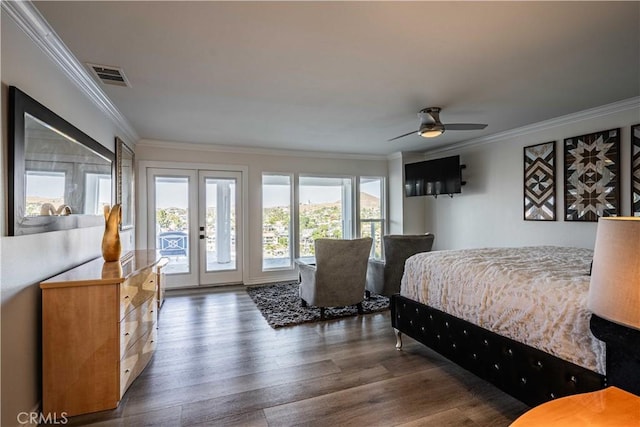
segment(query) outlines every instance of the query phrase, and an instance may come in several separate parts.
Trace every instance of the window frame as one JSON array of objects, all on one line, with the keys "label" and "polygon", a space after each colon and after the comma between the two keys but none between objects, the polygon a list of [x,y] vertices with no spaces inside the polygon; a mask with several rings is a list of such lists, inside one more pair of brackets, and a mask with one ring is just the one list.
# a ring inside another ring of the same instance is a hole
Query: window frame
[{"label": "window frame", "polygon": [[[376,249],[374,244],[371,253],[371,258],[376,259],[384,259],[384,248],[382,244],[382,236],[387,234],[388,224],[387,220],[388,216],[387,189],[387,181],[385,176],[368,176],[363,175],[361,176],[357,176],[357,197],[356,195],[357,203],[356,210],[357,214],[356,222],[357,230],[357,236],[362,238],[363,223],[381,223],[380,232],[380,256],[379,258],[375,256]],[[380,180],[380,196],[381,204],[380,208],[381,218],[369,218],[363,219],[361,216],[361,205],[360,207],[362,188],[362,179],[372,179]]]},{"label": "window frame", "polygon": [[[286,271],[294,269],[294,260],[296,257],[296,232],[297,222],[293,220],[296,213],[294,201],[295,185],[295,177],[293,173],[281,172],[269,172],[263,171],[261,175],[261,183],[260,232],[260,237],[261,247],[260,251],[261,267],[261,272]],[[264,180],[265,176],[274,176],[287,177],[289,180],[289,240],[289,262],[287,266],[275,267],[265,267],[264,248]]]},{"label": "window frame", "polygon": [[[291,271],[295,268],[294,260],[301,257],[300,232],[300,182],[306,178],[333,179],[342,179],[342,192],[348,182],[350,189],[350,194],[341,196],[343,201],[347,201],[350,206],[342,206],[342,228],[343,238],[356,238],[361,237],[363,223],[376,222],[381,224],[380,230],[381,236],[387,233],[388,223],[387,178],[383,176],[359,175],[330,174],[279,172],[262,171],[260,189],[261,194],[260,201],[260,242],[261,272]],[[289,226],[290,258],[289,266],[267,268],[264,263],[264,176],[283,176],[289,178],[290,186],[290,222]],[[362,219],[360,213],[360,204],[361,182],[367,179],[373,179],[380,180],[381,218],[372,218]],[[375,256],[376,247],[372,247],[371,258]],[[383,248],[379,248],[383,258]]]}]

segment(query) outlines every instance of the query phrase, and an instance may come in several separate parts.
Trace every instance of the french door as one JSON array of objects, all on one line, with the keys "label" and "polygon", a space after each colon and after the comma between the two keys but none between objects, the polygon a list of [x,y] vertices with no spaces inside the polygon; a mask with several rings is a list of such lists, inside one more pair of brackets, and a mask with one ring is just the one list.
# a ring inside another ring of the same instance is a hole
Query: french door
[{"label": "french door", "polygon": [[147,174],[149,216],[148,247],[154,247],[171,260],[169,265],[163,270],[166,274],[166,285],[171,288],[238,283],[243,282],[242,271],[242,221],[241,172],[204,170],[149,168]]}]

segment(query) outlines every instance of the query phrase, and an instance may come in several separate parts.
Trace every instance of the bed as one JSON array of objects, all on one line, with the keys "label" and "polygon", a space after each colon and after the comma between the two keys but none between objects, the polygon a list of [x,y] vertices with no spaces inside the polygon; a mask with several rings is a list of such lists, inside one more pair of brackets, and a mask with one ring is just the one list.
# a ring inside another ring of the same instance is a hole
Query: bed
[{"label": "bed", "polygon": [[391,299],[392,323],[398,338],[397,349],[402,347],[401,333],[410,336],[531,406],[566,395],[596,390],[605,387],[606,353],[605,344],[594,337],[589,330],[590,314],[586,307],[592,250],[551,246],[533,246],[517,248],[489,248],[431,252],[414,255],[406,261],[400,294]]}]

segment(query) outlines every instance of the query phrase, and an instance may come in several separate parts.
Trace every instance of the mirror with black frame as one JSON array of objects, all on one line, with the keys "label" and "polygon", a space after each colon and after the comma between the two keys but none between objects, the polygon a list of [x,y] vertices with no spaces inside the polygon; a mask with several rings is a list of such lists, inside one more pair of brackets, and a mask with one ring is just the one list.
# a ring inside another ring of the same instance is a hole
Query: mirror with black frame
[{"label": "mirror with black frame", "polygon": [[104,225],[103,206],[112,204],[114,153],[15,87],[9,87],[10,116],[9,120],[8,185],[9,207],[8,212],[9,234],[13,236]]}]

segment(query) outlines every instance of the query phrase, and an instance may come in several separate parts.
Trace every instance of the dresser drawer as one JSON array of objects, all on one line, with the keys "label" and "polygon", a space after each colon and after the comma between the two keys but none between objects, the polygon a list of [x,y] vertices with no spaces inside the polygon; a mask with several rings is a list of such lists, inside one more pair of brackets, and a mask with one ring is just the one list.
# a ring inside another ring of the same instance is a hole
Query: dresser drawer
[{"label": "dresser drawer", "polygon": [[129,349],[121,360],[120,365],[120,397],[122,397],[128,388],[135,379],[142,371],[148,363],[157,345],[157,329],[154,327],[134,343]]},{"label": "dresser drawer", "polygon": [[157,285],[156,273],[150,268],[146,268],[129,278],[120,285],[120,319],[124,318],[130,311],[139,306],[156,293]]},{"label": "dresser drawer", "polygon": [[122,357],[128,350],[139,338],[147,333],[151,328],[155,328],[157,320],[157,301],[155,295],[146,301],[141,305],[130,311],[120,323],[120,356]]}]

